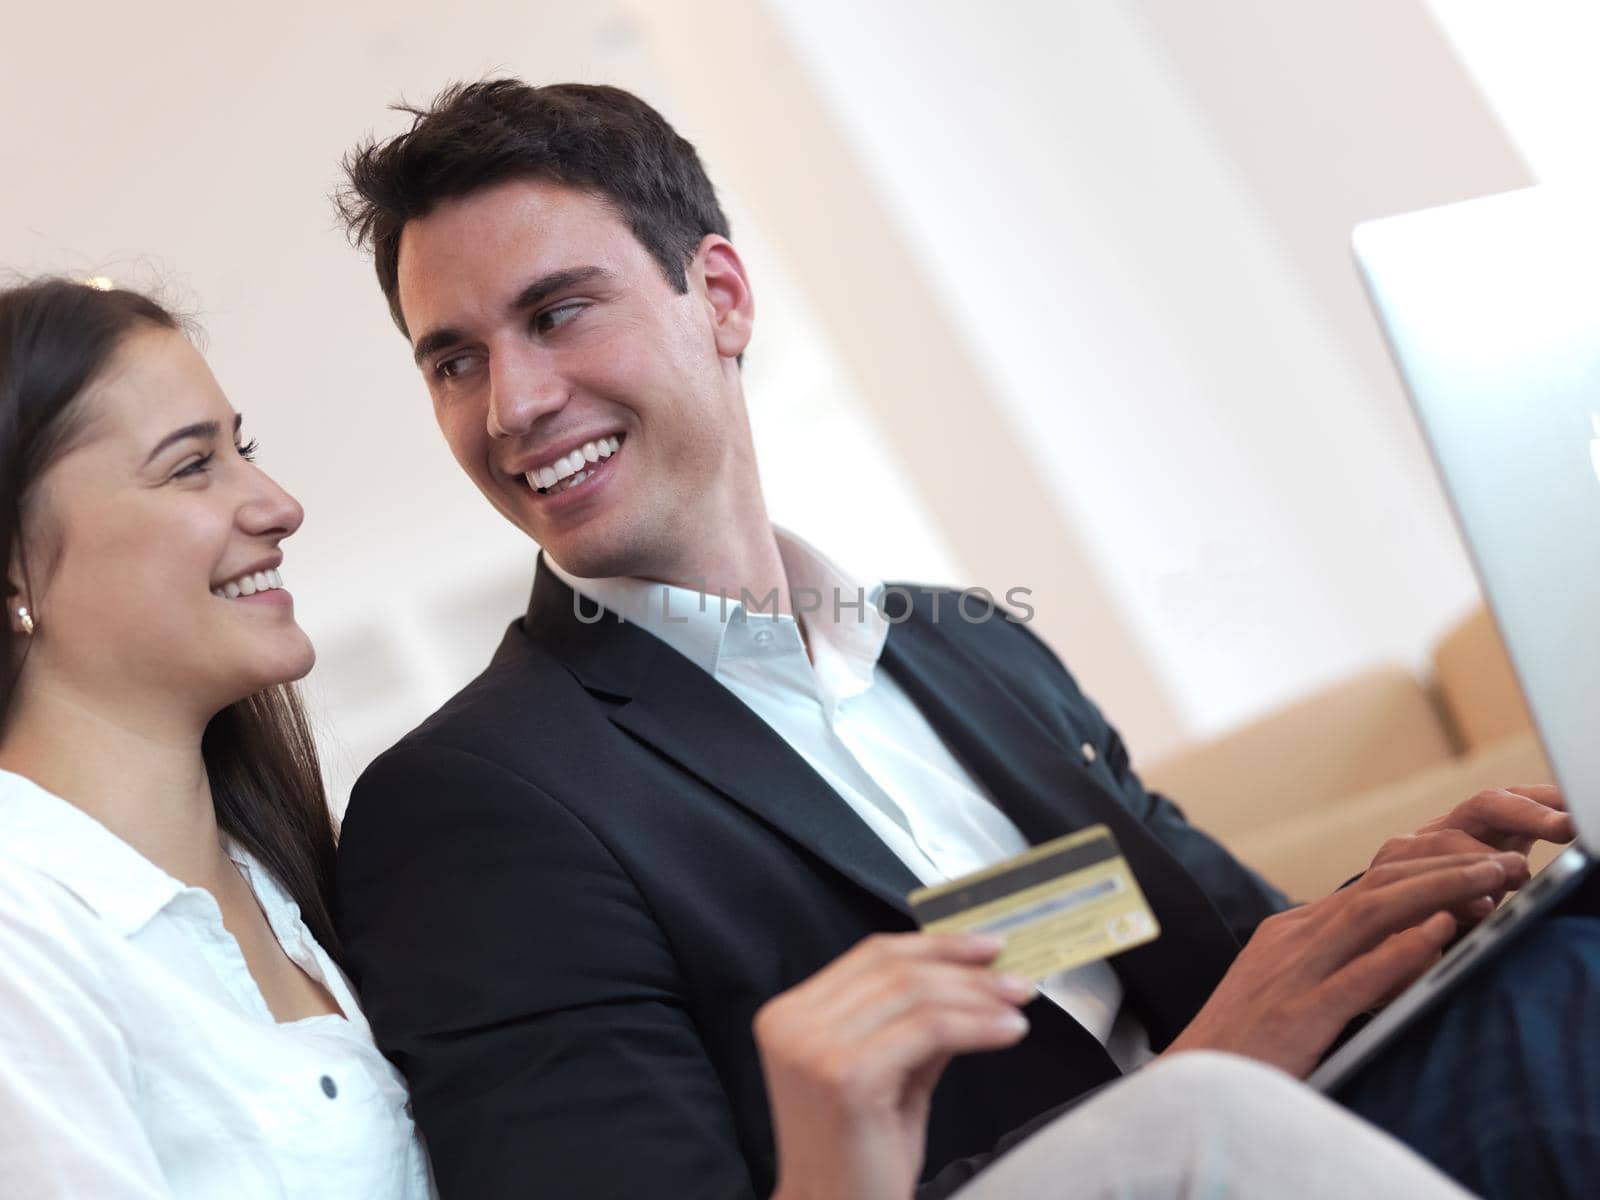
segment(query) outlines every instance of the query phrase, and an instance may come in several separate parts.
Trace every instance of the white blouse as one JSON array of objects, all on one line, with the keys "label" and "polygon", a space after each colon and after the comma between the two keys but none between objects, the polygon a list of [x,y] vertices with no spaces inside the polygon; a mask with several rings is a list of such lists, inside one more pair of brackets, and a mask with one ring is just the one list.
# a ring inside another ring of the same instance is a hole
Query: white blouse
[{"label": "white blouse", "polygon": [[399,1073],[377,1050],[348,982],[307,930],[293,901],[249,855],[232,850],[285,953],[332,994],[343,1013],[279,1024],[273,1018],[210,894],[170,877],[85,813],[14,773],[0,771],[0,1193],[37,1200],[59,1197],[284,1200],[425,1200],[435,1194]]}]

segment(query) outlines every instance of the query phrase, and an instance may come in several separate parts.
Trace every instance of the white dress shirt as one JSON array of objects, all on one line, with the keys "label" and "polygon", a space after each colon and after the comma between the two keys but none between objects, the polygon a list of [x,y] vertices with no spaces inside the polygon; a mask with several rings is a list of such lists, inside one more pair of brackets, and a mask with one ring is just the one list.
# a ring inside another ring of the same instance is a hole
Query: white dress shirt
[{"label": "white dress shirt", "polygon": [[[575,578],[546,554],[548,566],[575,591],[652,633],[712,675],[785,739],[924,884],[939,884],[1026,851],[1027,840],[947,747],[892,677],[876,668],[891,624],[875,605],[884,585],[858,583],[795,535],[775,530],[794,608],[801,609],[811,655],[794,616],[778,614],[765,597],[724,597],[632,578]],[[1129,1070],[1152,1057],[1147,1036],[1133,1017],[1121,1014],[1123,987],[1114,970],[1103,961],[1051,975],[1040,989],[1106,1046],[1122,1069]]]},{"label": "white dress shirt", "polygon": [[0,770],[0,1192],[9,1197],[204,1200],[421,1200],[434,1195],[426,1160],[409,1115],[406,1088],[397,1071],[378,1052],[348,982],[307,930],[293,901],[250,856],[231,849],[285,954],[327,989],[344,1013],[279,1024],[274,1020],[209,892],[180,884],[84,812],[16,774]]}]

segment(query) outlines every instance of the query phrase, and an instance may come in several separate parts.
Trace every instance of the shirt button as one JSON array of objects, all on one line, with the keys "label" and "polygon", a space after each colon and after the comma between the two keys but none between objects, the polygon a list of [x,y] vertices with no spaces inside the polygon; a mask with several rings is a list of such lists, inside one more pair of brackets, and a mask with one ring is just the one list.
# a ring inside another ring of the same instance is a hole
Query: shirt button
[{"label": "shirt button", "polygon": [[1086,742],[1081,745],[1081,752],[1084,762],[1092,764],[1097,760],[1098,755],[1093,743]]},{"label": "shirt button", "polygon": [[757,644],[764,647],[768,645],[772,642],[774,636],[771,630],[767,629],[760,629],[754,635],[754,639]]},{"label": "shirt button", "polygon": [[323,1075],[320,1080],[321,1089],[326,1096],[331,1099],[336,1098],[338,1089],[334,1080],[329,1075]]}]

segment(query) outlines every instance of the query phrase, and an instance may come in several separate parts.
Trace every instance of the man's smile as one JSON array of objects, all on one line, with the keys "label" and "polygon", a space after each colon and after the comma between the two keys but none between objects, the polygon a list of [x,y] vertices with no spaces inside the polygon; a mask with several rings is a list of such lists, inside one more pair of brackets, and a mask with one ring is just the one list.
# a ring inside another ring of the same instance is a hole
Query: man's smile
[{"label": "man's smile", "polygon": [[559,495],[578,487],[600,474],[619,450],[627,435],[620,433],[587,441],[541,465],[531,468],[523,474],[529,486],[542,495]]}]

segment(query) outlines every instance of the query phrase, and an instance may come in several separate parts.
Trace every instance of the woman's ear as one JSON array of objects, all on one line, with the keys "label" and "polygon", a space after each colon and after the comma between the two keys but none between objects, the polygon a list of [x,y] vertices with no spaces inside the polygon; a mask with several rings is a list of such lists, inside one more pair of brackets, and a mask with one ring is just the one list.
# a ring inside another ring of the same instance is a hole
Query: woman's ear
[{"label": "woman's ear", "polygon": [[36,625],[36,620],[24,594],[18,591],[9,595],[5,601],[7,621],[13,633],[28,636],[33,635]]},{"label": "woman's ear", "polygon": [[27,586],[29,575],[21,534],[14,539],[12,553],[3,584],[3,601],[6,619],[13,632],[28,635],[32,634],[37,618],[33,610],[32,589]]}]

